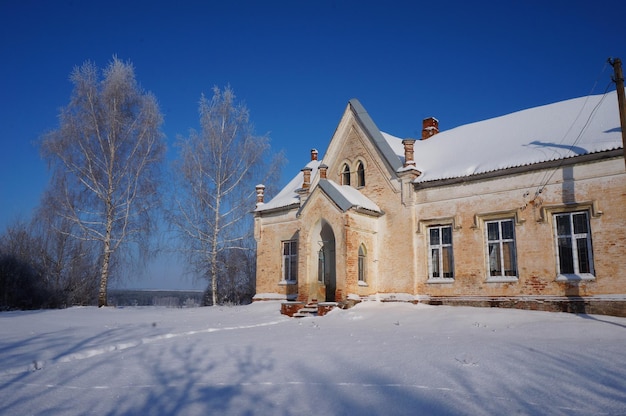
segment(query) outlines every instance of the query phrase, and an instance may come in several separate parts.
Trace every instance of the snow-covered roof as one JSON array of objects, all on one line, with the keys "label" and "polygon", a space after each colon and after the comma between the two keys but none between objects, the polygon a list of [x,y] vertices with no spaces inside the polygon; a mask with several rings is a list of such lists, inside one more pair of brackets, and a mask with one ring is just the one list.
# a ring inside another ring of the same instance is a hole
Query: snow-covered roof
[{"label": "snow-covered roof", "polygon": [[[426,140],[416,140],[414,147],[416,168],[422,173],[414,182],[424,182],[463,177],[505,169],[622,148],[622,143],[616,92],[607,94],[578,98],[520,111],[499,117],[461,126],[438,134]],[[387,139],[395,143],[392,147],[397,150],[400,139],[387,136]]]},{"label": "snow-covered roof", "polygon": [[[303,183],[304,175],[302,171],[300,171],[276,196],[266,203],[259,204],[255,210],[257,212],[265,211],[292,206],[298,206],[300,202],[299,196],[297,190],[301,188]],[[316,174],[321,161],[317,160],[311,160],[306,166],[306,168],[311,168],[311,178],[314,178]]]},{"label": "snow-covered roof", "polygon": [[340,185],[331,180],[320,180],[319,186],[338,206],[344,212],[351,208],[362,209],[376,213],[382,214],[382,212],[378,205],[350,185]]},{"label": "snow-covered roof", "polygon": [[[607,94],[578,98],[533,108],[486,120],[461,126],[435,135],[426,140],[416,140],[414,146],[414,157],[417,170],[422,173],[414,181],[418,183],[465,177],[478,174],[622,148],[621,132],[616,94],[616,91]],[[350,103],[359,119],[389,165],[399,172],[404,161],[404,149],[402,139],[379,130],[357,99],[351,99]],[[256,208],[257,212],[300,205],[297,191],[303,184],[303,173],[299,172],[274,198]],[[380,208],[357,190],[349,186],[341,186],[329,180],[325,193],[331,192],[351,207],[359,207],[375,212],[380,212]],[[311,168],[311,179],[315,178],[321,161],[315,160],[308,163],[306,167]]]}]

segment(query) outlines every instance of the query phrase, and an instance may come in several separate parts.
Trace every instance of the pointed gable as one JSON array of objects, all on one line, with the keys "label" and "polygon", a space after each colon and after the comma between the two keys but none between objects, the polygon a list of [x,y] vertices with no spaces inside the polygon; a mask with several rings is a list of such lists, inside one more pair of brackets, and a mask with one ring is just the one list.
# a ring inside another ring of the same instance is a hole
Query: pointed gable
[{"label": "pointed gable", "polygon": [[[352,131],[358,131],[358,136],[370,143],[381,170],[387,168],[388,174],[385,178],[397,178],[397,171],[403,166],[404,158],[402,140],[386,133],[381,132],[367,112],[357,99],[351,99],[332,138],[323,160],[324,164],[331,166],[335,172],[339,169],[341,148],[349,138]],[[311,168],[311,192],[318,186],[318,182],[326,182],[324,186],[324,192],[343,210],[355,208],[366,210],[372,213],[383,214],[379,207],[356,189],[349,188],[332,181],[320,180],[318,172],[321,161],[313,160],[304,168]],[[299,172],[276,196],[266,203],[260,204],[254,212],[263,212],[296,208],[300,205],[300,197],[297,191],[301,188],[303,181],[303,173]]]},{"label": "pointed gable", "polygon": [[[351,99],[349,103],[353,110],[357,119],[361,124],[364,130],[380,154],[381,154],[389,169],[394,173],[403,166],[403,150],[401,150],[401,139],[392,136],[381,132],[376,125],[365,109],[357,99]],[[391,148],[390,143],[395,143],[397,140],[400,147]]]},{"label": "pointed gable", "polygon": [[338,172],[341,167],[342,160],[346,157],[354,161],[358,156],[353,150],[344,151],[345,146],[351,146],[350,142],[356,138],[362,141],[363,145],[368,148],[367,152],[388,179],[397,179],[397,169],[402,168],[404,161],[404,153],[401,139],[381,132],[365,109],[357,99],[351,99],[348,104],[331,140],[323,159],[325,164],[329,165],[329,172]]}]

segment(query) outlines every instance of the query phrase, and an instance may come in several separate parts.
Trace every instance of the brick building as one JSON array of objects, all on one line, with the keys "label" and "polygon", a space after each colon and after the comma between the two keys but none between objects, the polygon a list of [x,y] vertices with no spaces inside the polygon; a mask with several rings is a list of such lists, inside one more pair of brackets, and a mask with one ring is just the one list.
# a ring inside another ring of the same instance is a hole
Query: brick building
[{"label": "brick building", "polygon": [[626,315],[626,178],[616,93],[606,95],[586,97],[538,107],[440,132],[436,118],[424,119],[421,139],[401,139],[380,131],[359,101],[350,100],[322,160],[313,149],[310,162],[273,198],[264,195],[263,185],[257,186],[257,206],[254,212],[257,247],[257,299],[281,299],[295,309],[308,302],[345,302],[370,298],[444,304],[488,305]]}]

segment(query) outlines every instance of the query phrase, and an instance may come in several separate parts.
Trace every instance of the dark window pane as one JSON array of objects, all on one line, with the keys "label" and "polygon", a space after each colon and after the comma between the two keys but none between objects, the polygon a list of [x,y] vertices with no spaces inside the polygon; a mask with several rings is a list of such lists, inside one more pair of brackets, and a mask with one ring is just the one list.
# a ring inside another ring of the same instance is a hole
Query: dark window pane
[{"label": "dark window pane", "polygon": [[488,240],[499,240],[499,224],[496,222],[489,222],[491,223],[487,223],[488,231]]},{"label": "dark window pane", "polygon": [[500,224],[502,224],[502,238],[505,239],[513,239],[514,237],[514,230],[513,221],[508,220],[510,221],[504,221]]},{"label": "dark window pane", "polygon": [[573,257],[572,242],[570,237],[559,237],[558,240],[559,262],[560,269],[560,273],[565,274],[571,274],[575,273]]},{"label": "dark window pane", "polygon": [[325,265],[324,252],[321,248],[318,254],[318,281],[323,283],[324,279],[325,269]]},{"label": "dark window pane", "polygon": [[344,168],[342,176],[342,184],[345,185],[350,185],[350,171],[348,165],[345,165]]},{"label": "dark window pane", "polygon": [[440,243],[440,232],[439,228],[431,228],[430,231],[430,245],[439,245]]},{"label": "dark window pane", "polygon": [[587,233],[588,231],[588,226],[587,217],[586,213],[577,213],[579,214],[574,214],[573,217],[574,233],[577,234]]},{"label": "dark window pane", "polygon": [[297,256],[293,255],[295,256],[291,256],[291,266],[290,264],[291,269],[290,271],[291,273],[289,281],[290,280],[297,280]]},{"label": "dark window pane", "polygon": [[361,281],[365,281],[365,260],[364,256],[359,256],[358,259],[358,280]]},{"label": "dark window pane", "polygon": [[365,186],[365,179],[364,168],[362,163],[359,163],[357,167],[357,171],[358,181],[357,185],[360,186]]},{"label": "dark window pane", "polygon": [[558,215],[556,216],[557,228],[557,232],[558,236],[567,236],[571,235],[570,220],[570,219],[569,215]]}]

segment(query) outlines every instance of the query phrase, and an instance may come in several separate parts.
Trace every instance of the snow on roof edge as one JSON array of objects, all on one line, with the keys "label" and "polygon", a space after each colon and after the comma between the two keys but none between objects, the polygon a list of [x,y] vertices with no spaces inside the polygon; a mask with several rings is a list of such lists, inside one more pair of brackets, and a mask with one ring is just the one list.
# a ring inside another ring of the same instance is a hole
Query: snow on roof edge
[{"label": "snow on roof edge", "polygon": [[416,167],[422,174],[413,182],[422,183],[467,177],[513,168],[518,168],[618,149],[622,147],[616,91],[601,95],[581,97],[527,109],[485,120],[460,126],[440,133],[426,140],[415,141],[415,155]]}]

